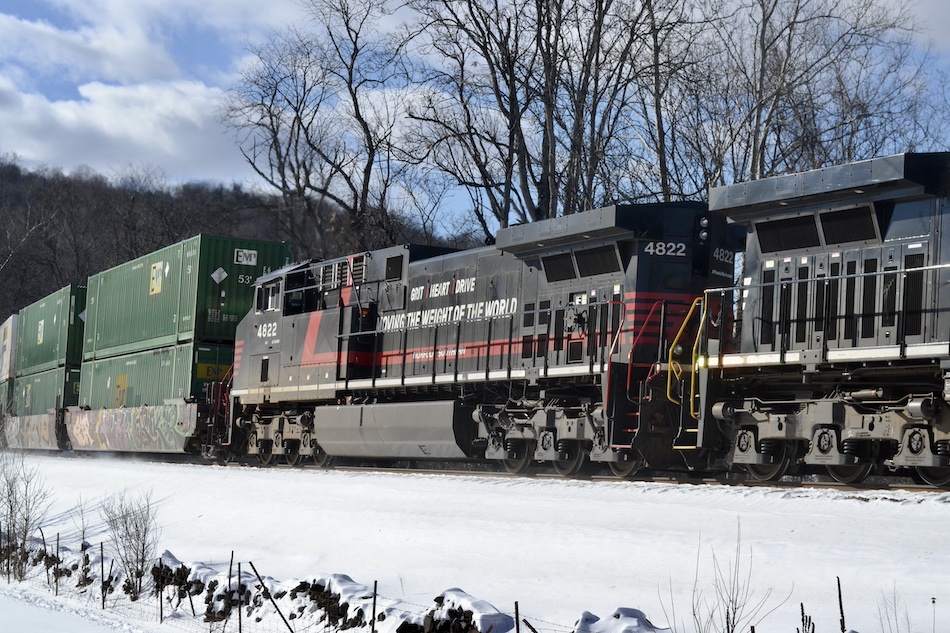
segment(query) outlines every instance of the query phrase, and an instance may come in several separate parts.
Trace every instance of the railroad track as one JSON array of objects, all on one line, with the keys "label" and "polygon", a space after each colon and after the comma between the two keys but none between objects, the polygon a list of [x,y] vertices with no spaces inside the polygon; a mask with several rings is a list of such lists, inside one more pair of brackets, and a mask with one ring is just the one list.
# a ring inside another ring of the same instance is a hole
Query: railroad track
[{"label": "railroad track", "polygon": [[[643,471],[638,475],[622,479],[605,469],[593,466],[580,476],[568,478],[556,473],[553,469],[540,466],[523,474],[512,474],[487,464],[424,462],[408,465],[404,461],[387,464],[341,460],[326,468],[319,468],[311,464],[302,463],[293,466],[281,463],[263,465],[254,457],[231,460],[226,466],[230,468],[239,468],[324,471],[329,470],[358,473],[375,472],[394,474],[461,476],[504,479],[536,479],[566,481],[593,481],[607,484],[644,483],[721,486],[733,487],[836,490],[850,492],[873,491],[902,491],[920,493],[946,493],[947,490],[915,482],[911,477],[891,476],[870,477],[860,484],[841,484],[822,474],[788,475],[777,481],[759,481],[741,472],[719,473],[706,475],[699,473]],[[170,463],[208,464],[207,460],[197,455],[128,455],[120,453],[100,453],[95,456],[62,454],[63,458],[111,458]]]}]

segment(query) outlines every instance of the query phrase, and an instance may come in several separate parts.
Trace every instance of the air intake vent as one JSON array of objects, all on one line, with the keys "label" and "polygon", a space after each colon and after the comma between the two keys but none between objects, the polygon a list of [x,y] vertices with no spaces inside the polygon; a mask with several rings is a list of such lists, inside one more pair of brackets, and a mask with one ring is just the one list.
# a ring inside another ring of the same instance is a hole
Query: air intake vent
[{"label": "air intake vent", "polygon": [[852,242],[878,240],[871,208],[866,206],[848,209],[819,214],[825,243],[829,245]]},{"label": "air intake vent", "polygon": [[755,225],[757,234],[762,252],[777,252],[817,247],[821,245],[814,215],[807,215],[798,217],[759,223]]},{"label": "air intake vent", "polygon": [[365,260],[363,255],[358,255],[353,258],[352,281],[353,285],[361,285],[365,280]]}]

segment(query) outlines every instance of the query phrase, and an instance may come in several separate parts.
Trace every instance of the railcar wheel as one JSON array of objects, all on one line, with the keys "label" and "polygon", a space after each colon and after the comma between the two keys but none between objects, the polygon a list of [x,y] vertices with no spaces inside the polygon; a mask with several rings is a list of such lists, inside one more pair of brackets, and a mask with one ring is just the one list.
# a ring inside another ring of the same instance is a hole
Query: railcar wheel
[{"label": "railcar wheel", "polygon": [[924,482],[935,487],[946,488],[950,487],[950,467],[921,467],[916,468],[917,474]]},{"label": "railcar wheel", "polygon": [[285,453],[284,458],[286,464],[292,467],[298,465],[301,460],[301,456],[298,450],[290,453]]},{"label": "railcar wheel", "polygon": [[554,460],[553,465],[556,472],[561,475],[567,477],[573,477],[580,473],[588,462],[588,454],[581,442],[571,441],[565,443],[567,458]]},{"label": "railcar wheel", "polygon": [[862,482],[866,478],[873,468],[874,462],[866,462],[852,465],[827,465],[826,469],[829,475],[836,481],[843,484],[856,484]]},{"label": "railcar wheel", "polygon": [[535,452],[535,443],[532,441],[527,441],[520,445],[521,451],[517,457],[509,459],[503,459],[502,463],[507,472],[511,474],[525,474],[531,465],[533,456]]},{"label": "railcar wheel", "polygon": [[774,456],[776,460],[770,464],[746,464],[745,468],[753,478],[759,481],[776,481],[780,479],[788,472],[792,464],[792,460],[787,447],[786,442],[780,442],[781,449],[781,453]]}]

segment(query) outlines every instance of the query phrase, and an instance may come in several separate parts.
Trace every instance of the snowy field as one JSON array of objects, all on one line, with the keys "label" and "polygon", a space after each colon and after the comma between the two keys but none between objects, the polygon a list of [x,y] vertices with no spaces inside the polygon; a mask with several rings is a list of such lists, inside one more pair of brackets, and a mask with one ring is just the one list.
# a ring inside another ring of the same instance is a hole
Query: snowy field
[{"label": "snowy field", "polygon": [[[106,538],[95,505],[114,492],[153,493],[162,530],[161,548],[187,564],[199,563],[227,571],[232,551],[237,561],[252,561],[263,575],[282,580],[343,573],[370,588],[378,580],[379,595],[424,610],[443,591],[456,587],[510,615],[517,600],[521,615],[540,632],[570,632],[585,611],[607,620],[619,607],[640,609],[657,628],[672,627],[682,633],[694,631],[690,612],[697,595],[707,606],[715,603],[716,568],[749,584],[748,605],[766,601],[755,623],[757,633],[794,633],[801,625],[801,602],[820,632],[840,630],[836,577],[841,579],[847,628],[864,633],[897,631],[885,621],[897,613],[901,631],[927,632],[950,631],[950,558],[946,546],[946,529],[950,522],[950,493],[850,492],[642,483],[356,472],[167,464],[98,458],[28,457],[56,494],[45,533],[59,533],[65,546],[78,539],[74,509],[81,497],[91,508],[89,541],[95,545]],[[117,629],[114,621],[84,617],[69,604],[56,611],[53,599],[0,580],[0,623],[20,612],[27,621],[38,613],[64,618],[77,611],[84,628],[0,627],[4,631],[34,630],[98,632]],[[169,631],[158,625],[137,625],[129,631]]]}]

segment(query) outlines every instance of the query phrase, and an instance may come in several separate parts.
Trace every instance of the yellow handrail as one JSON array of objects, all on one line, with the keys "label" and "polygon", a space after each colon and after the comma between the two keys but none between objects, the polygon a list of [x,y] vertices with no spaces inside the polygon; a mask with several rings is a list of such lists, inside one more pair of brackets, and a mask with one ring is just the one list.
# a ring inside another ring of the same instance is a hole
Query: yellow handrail
[{"label": "yellow handrail", "polygon": [[674,378],[679,382],[685,371],[682,364],[674,359],[674,351],[683,337],[692,318],[699,306],[702,313],[700,323],[700,329],[697,333],[691,351],[691,360],[690,371],[691,375],[689,395],[690,401],[690,415],[695,419],[699,419],[699,412],[695,402],[698,374],[696,367],[702,335],[702,328],[705,322],[706,308],[706,303],[702,297],[697,297],[692,303],[686,315],[680,328],[669,347],[669,366],[667,390],[667,399],[676,404],[681,405],[683,401],[675,395],[673,390]]}]

